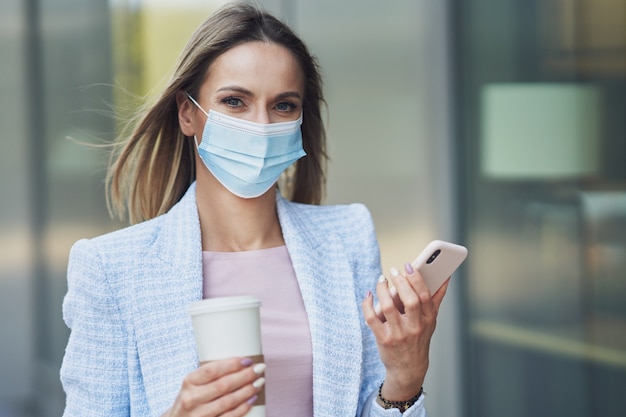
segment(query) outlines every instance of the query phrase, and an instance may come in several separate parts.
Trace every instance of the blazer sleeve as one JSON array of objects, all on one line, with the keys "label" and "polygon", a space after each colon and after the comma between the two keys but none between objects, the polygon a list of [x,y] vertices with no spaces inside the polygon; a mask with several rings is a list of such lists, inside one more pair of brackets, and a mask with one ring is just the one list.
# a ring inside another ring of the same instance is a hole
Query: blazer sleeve
[{"label": "blazer sleeve", "polygon": [[74,417],[106,416],[111,417],[129,415],[129,384],[126,355],[127,341],[127,333],[121,316],[116,293],[108,281],[100,258],[92,241],[83,240],[76,243],[71,250],[68,268],[68,290],[63,303],[63,318],[71,331],[60,373],[61,381],[66,394],[66,405],[63,417]]},{"label": "blazer sleeve", "polygon": [[[363,343],[363,380],[361,386],[359,410],[358,416],[365,417],[427,417],[427,413],[424,407],[424,400],[423,396],[409,409],[403,413],[396,409],[384,410],[376,401],[379,386],[385,375],[385,371],[379,356],[375,338],[371,329],[367,326],[362,312],[359,307],[361,320]],[[362,205],[363,216],[354,216],[361,219],[361,223],[355,230],[362,230],[365,235],[359,240],[364,245],[359,247],[359,251],[356,255],[355,267],[357,272],[357,281],[355,285],[357,292],[356,296],[363,298],[367,290],[374,292],[378,278],[382,272],[381,265],[380,252],[373,222],[370,212]]]},{"label": "blazer sleeve", "polygon": [[370,416],[372,393],[376,392],[385,375],[385,370],[380,360],[376,343],[373,333],[366,323],[361,307],[361,303],[368,289],[374,293],[376,284],[381,272],[381,263],[379,247],[372,218],[366,207],[356,203],[353,207],[360,209],[359,215],[353,215],[351,219],[359,219],[359,223],[354,225],[353,230],[360,232],[351,246],[356,250],[352,254],[354,261],[354,268],[356,272],[355,288],[356,292],[355,296],[358,305],[362,339],[363,351],[362,376],[359,398],[359,404],[357,416]]}]

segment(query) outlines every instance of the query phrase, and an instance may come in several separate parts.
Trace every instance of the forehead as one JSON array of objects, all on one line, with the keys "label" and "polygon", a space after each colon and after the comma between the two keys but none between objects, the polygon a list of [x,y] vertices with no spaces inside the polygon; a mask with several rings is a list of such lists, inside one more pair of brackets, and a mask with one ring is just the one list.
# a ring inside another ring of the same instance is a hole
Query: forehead
[{"label": "forehead", "polygon": [[258,41],[253,41],[240,44],[230,49],[217,57],[207,70],[205,85],[211,88],[219,88],[224,85],[232,84],[249,88],[252,92],[256,89],[267,90],[295,90],[303,92],[304,86],[304,76],[300,63],[293,53],[284,46],[274,43]]}]

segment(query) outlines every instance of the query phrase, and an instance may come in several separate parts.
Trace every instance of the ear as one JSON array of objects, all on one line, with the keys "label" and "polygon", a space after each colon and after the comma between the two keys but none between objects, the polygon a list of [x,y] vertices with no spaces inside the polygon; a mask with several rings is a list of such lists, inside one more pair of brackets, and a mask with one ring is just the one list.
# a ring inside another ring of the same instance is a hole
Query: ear
[{"label": "ear", "polygon": [[195,107],[188,97],[186,93],[182,91],[178,91],[176,94],[176,99],[178,110],[178,119],[180,128],[182,132],[185,136],[192,137],[197,133],[199,133],[195,131],[195,124],[194,126],[196,108]]}]

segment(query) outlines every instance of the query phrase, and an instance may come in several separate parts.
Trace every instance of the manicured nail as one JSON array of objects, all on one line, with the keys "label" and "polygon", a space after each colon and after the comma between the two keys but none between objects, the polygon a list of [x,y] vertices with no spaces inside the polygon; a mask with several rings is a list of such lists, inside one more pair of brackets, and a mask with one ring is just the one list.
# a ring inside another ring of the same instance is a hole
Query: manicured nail
[{"label": "manicured nail", "polygon": [[247,400],[247,403],[251,405],[255,403],[258,398],[258,396],[256,395]]},{"label": "manicured nail", "polygon": [[386,277],[385,276],[381,274],[378,280],[379,283],[384,283],[386,281]]},{"label": "manicured nail", "polygon": [[257,389],[262,387],[265,383],[265,379],[266,378],[262,377],[254,381],[252,385]]},{"label": "manicured nail", "polygon": [[407,262],[405,265],[405,269],[408,274],[410,275],[414,273],[414,270],[411,264]]},{"label": "manicured nail", "polygon": [[262,363],[257,363],[253,368],[254,373],[259,375],[263,373],[264,372],[266,368],[266,364]]},{"label": "manicured nail", "polygon": [[395,267],[391,267],[390,270],[390,274],[394,277],[395,277],[399,276],[399,272]]},{"label": "manicured nail", "polygon": [[371,297],[372,293],[371,290],[367,290],[367,291],[364,298],[367,299],[370,297]]},{"label": "manicured nail", "polygon": [[249,358],[245,358],[241,361],[241,365],[245,367],[247,367],[253,364],[255,362],[251,359]]}]

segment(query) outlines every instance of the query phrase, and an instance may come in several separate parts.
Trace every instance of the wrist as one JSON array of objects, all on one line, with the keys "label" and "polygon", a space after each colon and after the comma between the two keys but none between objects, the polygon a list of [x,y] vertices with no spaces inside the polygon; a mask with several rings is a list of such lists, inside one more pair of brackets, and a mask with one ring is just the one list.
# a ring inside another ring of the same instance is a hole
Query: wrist
[{"label": "wrist", "polygon": [[413,396],[407,399],[401,400],[391,400],[383,395],[383,388],[386,384],[384,380],[379,387],[378,394],[376,400],[381,407],[385,409],[390,409],[394,408],[398,409],[402,412],[406,411],[416,403],[425,393],[421,386]]},{"label": "wrist", "polygon": [[420,390],[423,385],[424,378],[414,377],[411,378],[407,377],[404,378],[397,375],[392,375],[388,373],[385,378],[383,384],[381,384],[381,394],[386,399],[394,401],[403,401],[416,395]]}]

